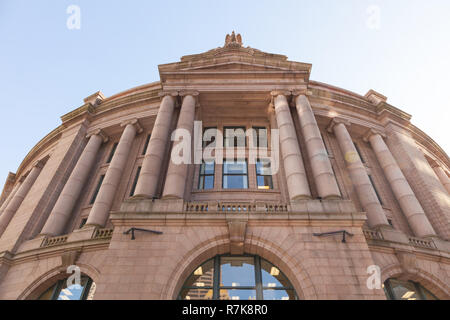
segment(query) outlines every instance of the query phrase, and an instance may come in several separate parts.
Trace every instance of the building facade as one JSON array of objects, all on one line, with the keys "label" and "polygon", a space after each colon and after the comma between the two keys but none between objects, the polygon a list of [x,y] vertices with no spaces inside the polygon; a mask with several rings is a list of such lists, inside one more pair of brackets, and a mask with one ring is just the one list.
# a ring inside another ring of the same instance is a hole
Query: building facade
[{"label": "building facade", "polygon": [[[15,174],[9,173],[0,200],[0,299],[450,299],[450,159],[435,142],[410,122],[411,116],[387,103],[387,98],[372,90],[363,96],[310,79],[311,64],[288,61],[286,56],[267,53],[243,45],[241,35],[227,35],[224,46],[200,54],[185,56],[178,62],[159,66],[160,81],[134,88],[107,98],[100,91],[86,98],[82,106],[62,117],[62,124],[39,142],[29,153]],[[79,275],[80,287],[67,282]]]}]

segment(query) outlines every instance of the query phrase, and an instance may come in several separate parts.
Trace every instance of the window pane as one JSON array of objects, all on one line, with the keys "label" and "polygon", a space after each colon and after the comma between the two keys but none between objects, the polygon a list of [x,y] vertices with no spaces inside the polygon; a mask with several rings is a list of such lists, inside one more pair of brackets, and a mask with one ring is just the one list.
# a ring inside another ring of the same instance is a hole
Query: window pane
[{"label": "window pane", "polygon": [[245,175],[232,175],[230,176],[224,175],[223,180],[223,188],[226,189],[247,189],[248,187],[247,176]]},{"label": "window pane", "polygon": [[394,295],[395,300],[420,300],[420,298],[416,291],[416,289],[413,283],[405,281],[400,281],[393,279],[391,279],[387,281],[389,281],[391,286],[392,291]]},{"label": "window pane", "polygon": [[67,286],[67,280],[63,280],[63,285],[61,290],[59,293],[57,300],[81,300],[84,290],[88,284],[89,280],[90,279],[86,277],[82,277],[81,280],[81,284],[79,285],[72,285],[68,287]]},{"label": "window pane", "polygon": [[209,146],[210,147],[215,147],[216,145],[217,128],[213,127],[215,128],[206,128],[204,129],[203,138],[203,142],[202,144],[204,148]]},{"label": "window pane", "polygon": [[214,174],[215,166],[214,167],[214,162],[204,162],[201,166],[200,173],[203,174]]},{"label": "window pane", "polygon": [[245,147],[246,145],[245,141],[246,143],[245,127],[235,127],[231,128],[225,128],[224,139],[224,147]]},{"label": "window pane", "polygon": [[258,189],[264,190],[273,189],[272,176],[257,176],[257,181]]},{"label": "window pane", "polygon": [[233,289],[225,290],[227,289],[221,289],[220,298],[220,300],[256,300],[256,290]]},{"label": "window pane", "polygon": [[211,300],[213,297],[213,290],[214,289],[211,288],[207,289],[184,289],[182,290],[180,295],[182,300]]},{"label": "window pane", "polygon": [[257,161],[256,166],[256,171],[258,175],[272,175],[271,168],[271,164],[269,159],[261,159]]},{"label": "window pane", "polygon": [[283,275],[279,269],[272,264],[265,260],[261,259],[261,266],[262,282],[262,286],[265,287],[273,288],[280,287],[291,287],[290,283],[287,278]]},{"label": "window pane", "polygon": [[267,130],[266,128],[262,128],[254,127],[253,130],[254,130],[253,135],[253,146],[256,147],[260,147],[265,148],[268,146],[267,139]]},{"label": "window pane", "polygon": [[213,285],[214,263],[213,259],[206,262],[196,269],[186,281],[183,287],[198,287],[196,288],[212,287]]},{"label": "window pane", "polygon": [[238,160],[234,161],[224,160],[224,164],[223,166],[224,172],[222,173],[227,174],[247,174],[247,165],[246,160]]},{"label": "window pane", "polygon": [[246,286],[255,286],[255,278],[254,257],[221,257],[221,274],[220,272],[221,280],[221,286],[239,287]]},{"label": "window pane", "polygon": [[265,289],[267,290],[263,290],[263,296],[264,300],[296,300],[295,294],[293,290],[283,290]]},{"label": "window pane", "polygon": [[204,185],[203,189],[207,190],[209,189],[213,189],[214,187],[214,176],[210,176],[212,175],[208,176],[205,176],[204,179]]}]

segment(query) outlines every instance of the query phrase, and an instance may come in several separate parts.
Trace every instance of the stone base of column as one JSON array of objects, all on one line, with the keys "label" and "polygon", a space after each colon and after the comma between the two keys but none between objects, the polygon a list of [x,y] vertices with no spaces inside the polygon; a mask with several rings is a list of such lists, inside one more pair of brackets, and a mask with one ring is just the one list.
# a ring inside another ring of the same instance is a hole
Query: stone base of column
[{"label": "stone base of column", "polygon": [[409,242],[408,237],[402,232],[398,230],[393,229],[391,226],[383,226],[378,228],[378,229],[382,236],[384,240],[399,243],[408,244]]},{"label": "stone base of column", "polygon": [[17,251],[17,253],[24,252],[37,249],[40,248],[44,240],[50,236],[47,235],[40,234],[33,239],[23,242],[22,244]]},{"label": "stone base of column", "polygon": [[89,225],[85,225],[83,228],[75,230],[70,234],[67,240],[67,242],[74,242],[79,241],[88,240],[92,239],[98,227],[97,226]]}]

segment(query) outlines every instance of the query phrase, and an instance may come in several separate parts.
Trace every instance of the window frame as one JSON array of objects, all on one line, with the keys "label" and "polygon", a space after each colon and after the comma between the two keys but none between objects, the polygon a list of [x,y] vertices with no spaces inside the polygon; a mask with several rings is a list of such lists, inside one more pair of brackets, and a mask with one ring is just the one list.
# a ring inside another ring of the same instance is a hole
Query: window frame
[{"label": "window frame", "polygon": [[[298,300],[299,297],[289,278],[274,264],[258,255],[251,255],[247,254],[239,255],[223,254],[221,255],[217,255],[212,258],[205,261],[199,265],[199,267],[213,260],[213,286],[184,286],[189,279],[193,272],[186,278],[181,288],[177,297],[178,300],[182,300],[181,293],[185,290],[198,289],[213,290],[212,300],[220,300],[220,290],[254,290],[256,294],[256,300],[264,300],[264,290],[292,291],[294,294],[294,300]],[[253,258],[253,263],[255,278],[255,286],[224,286],[220,284],[221,274],[221,258]],[[263,260],[279,270],[279,273],[289,282],[289,286],[279,286],[273,287],[267,286],[263,286],[261,261]]]},{"label": "window frame", "polygon": [[[270,158],[265,159],[257,158],[255,165],[255,166],[256,186],[258,190],[274,190],[274,187],[272,170],[270,169],[271,170],[271,174],[259,174],[258,171],[258,163],[261,162],[262,164],[262,160],[267,160],[269,163],[271,169],[271,163]],[[265,189],[261,188],[260,187],[258,183],[258,177],[267,177],[265,176],[270,177],[270,184],[269,189]]]},{"label": "window frame", "polygon": [[[245,163],[246,172],[245,174],[239,173],[225,173],[224,167],[227,162],[231,162],[231,160],[227,159],[223,159],[222,170],[222,189],[225,190],[248,190],[249,188],[249,177],[248,162],[247,158],[243,159],[238,159],[234,158],[233,163],[240,161],[244,161]],[[225,188],[224,184],[225,180],[225,176],[246,176],[246,183],[247,187],[245,188]]]},{"label": "window frame", "polygon": [[[213,190],[215,185],[215,175],[216,171],[215,166],[215,161],[211,161],[213,165],[213,173],[211,174],[207,174],[206,171],[206,164],[209,163],[204,160],[203,160],[199,168],[199,175],[197,187],[198,190]],[[212,184],[212,188],[205,189],[205,178],[207,177],[211,177],[212,175],[213,180]],[[203,171],[206,173],[202,173],[202,167],[205,166],[205,170]],[[202,188],[200,187],[203,180],[203,186]]]}]

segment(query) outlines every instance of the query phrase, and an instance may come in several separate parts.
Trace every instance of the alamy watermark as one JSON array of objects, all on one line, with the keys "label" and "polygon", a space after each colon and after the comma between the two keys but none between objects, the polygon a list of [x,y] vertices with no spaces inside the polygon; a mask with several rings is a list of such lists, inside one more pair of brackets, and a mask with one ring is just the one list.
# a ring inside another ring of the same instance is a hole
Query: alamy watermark
[{"label": "alamy watermark", "polygon": [[66,25],[69,30],[80,30],[81,28],[81,8],[77,5],[69,5],[66,10],[66,13],[70,16],[68,16],[66,21]]}]

